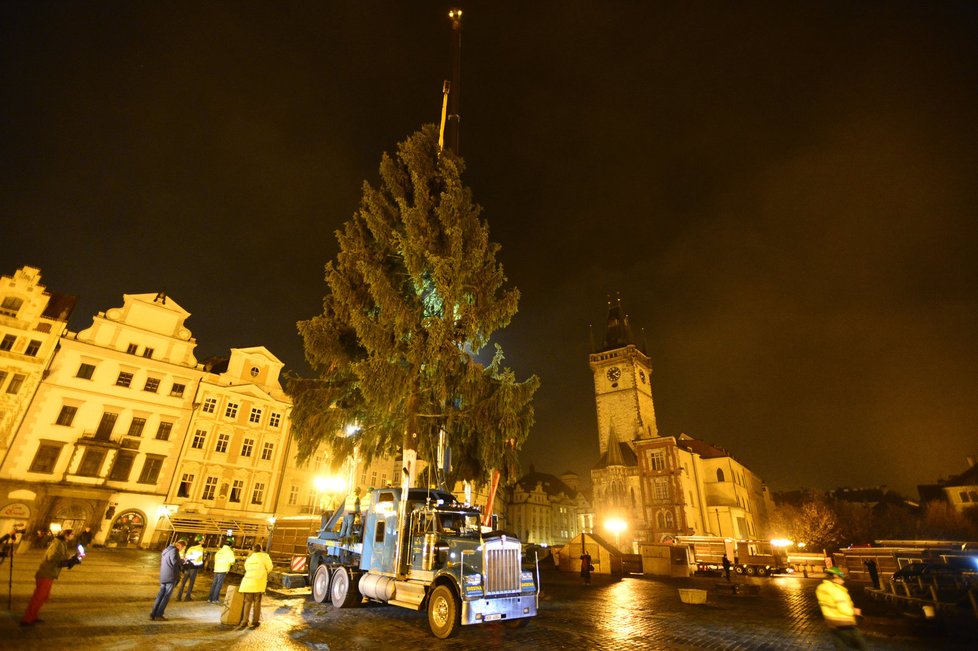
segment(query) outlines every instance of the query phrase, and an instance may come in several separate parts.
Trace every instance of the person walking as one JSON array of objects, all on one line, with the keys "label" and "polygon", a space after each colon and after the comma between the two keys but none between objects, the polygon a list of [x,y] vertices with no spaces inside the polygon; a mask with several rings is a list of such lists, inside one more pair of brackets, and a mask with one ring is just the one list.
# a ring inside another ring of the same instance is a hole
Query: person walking
[{"label": "person walking", "polygon": [[23,531],[18,531],[15,527],[11,528],[10,532],[0,537],[0,565],[2,565],[8,557],[13,555],[14,551],[14,547],[18,540],[18,535],[23,535]]},{"label": "person walking", "polygon": [[71,528],[61,531],[53,538],[35,575],[36,586],[26,610],[20,622],[20,626],[30,626],[42,621],[38,616],[42,607],[49,597],[54,582],[59,576],[62,568],[72,568],[82,561],[75,555],[69,556],[67,546],[73,535]]},{"label": "person walking", "polygon": [[581,564],[580,576],[584,579],[584,585],[591,585],[591,571],[593,570],[592,559],[591,555],[585,550],[583,554],[580,556]]},{"label": "person walking", "polygon": [[253,547],[253,553],[249,555],[244,564],[245,573],[238,588],[243,597],[243,611],[241,627],[247,626],[249,619],[249,607],[251,610],[251,628],[259,627],[260,621],[262,596],[266,588],[268,574],[273,568],[273,564],[268,554],[264,552],[261,543],[256,543]]},{"label": "person walking", "polygon": [[722,558],[722,566],[726,581],[730,582],[731,578],[731,563],[729,559],[725,553]]},{"label": "person walking", "polygon": [[[197,534],[193,546],[189,547],[184,554],[183,576],[177,588],[177,601],[183,600],[188,601],[192,600],[192,592],[198,572],[204,565],[204,549],[202,545],[203,537]],[[187,587],[184,593],[184,586]]]},{"label": "person walking", "polygon": [[848,591],[844,586],[844,571],[834,566],[826,569],[826,576],[816,590],[816,596],[824,618],[831,631],[833,643],[837,649],[855,649],[868,650],[867,645],[857,626],[857,617],[861,613],[860,609],[855,608]]},{"label": "person walking", "polygon": [[76,540],[77,544],[81,545],[87,550],[91,543],[93,538],[93,535],[91,531],[91,527],[86,526],[80,535],[79,534]]},{"label": "person walking", "polygon": [[234,551],[231,546],[234,540],[227,539],[220,549],[216,552],[214,559],[214,577],[210,589],[208,599],[209,603],[220,603],[220,592],[230,569],[236,560]]},{"label": "person walking", "polygon": [[167,605],[174,588],[179,580],[182,566],[181,554],[186,547],[186,539],[180,539],[166,547],[161,554],[160,575],[160,587],[150,614],[150,620],[167,620],[164,614]]},{"label": "person walking", "polygon": [[874,589],[880,589],[880,581],[878,569],[875,559],[870,559],[864,562],[871,579]]}]

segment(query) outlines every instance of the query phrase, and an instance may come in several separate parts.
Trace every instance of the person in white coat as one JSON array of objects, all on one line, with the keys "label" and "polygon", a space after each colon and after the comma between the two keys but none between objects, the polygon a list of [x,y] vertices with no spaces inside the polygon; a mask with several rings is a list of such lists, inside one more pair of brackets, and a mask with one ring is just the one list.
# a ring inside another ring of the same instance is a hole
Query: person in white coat
[{"label": "person in white coat", "polygon": [[240,583],[239,590],[243,597],[243,611],[240,627],[249,626],[249,608],[251,612],[251,621],[250,626],[255,629],[260,623],[262,597],[267,585],[268,574],[273,568],[273,564],[268,554],[264,552],[261,543],[256,543],[253,548],[253,553],[248,556],[244,563],[245,573]]}]

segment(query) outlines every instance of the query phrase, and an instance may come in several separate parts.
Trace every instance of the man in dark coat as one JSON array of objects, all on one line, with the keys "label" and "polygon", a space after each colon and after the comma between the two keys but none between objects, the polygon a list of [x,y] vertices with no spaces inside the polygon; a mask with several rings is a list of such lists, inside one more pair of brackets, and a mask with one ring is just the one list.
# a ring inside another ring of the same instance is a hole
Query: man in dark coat
[{"label": "man in dark coat", "polygon": [[182,564],[181,553],[188,542],[184,539],[180,539],[164,549],[161,555],[160,576],[160,588],[150,614],[150,620],[166,620],[164,612],[174,588],[180,577]]},{"label": "man in dark coat", "polygon": [[730,581],[731,563],[729,559],[725,553],[722,559],[722,564],[723,570],[725,577],[728,582]]}]

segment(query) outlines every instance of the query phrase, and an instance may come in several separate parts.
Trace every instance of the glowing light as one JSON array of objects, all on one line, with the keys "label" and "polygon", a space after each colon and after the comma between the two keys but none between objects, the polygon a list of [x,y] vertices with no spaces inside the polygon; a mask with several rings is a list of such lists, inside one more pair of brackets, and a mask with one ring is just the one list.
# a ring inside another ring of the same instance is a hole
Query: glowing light
[{"label": "glowing light", "polygon": [[794,544],[791,540],[783,538],[777,538],[771,540],[771,544],[776,547],[786,547],[790,546]]},{"label": "glowing light", "polygon": [[611,517],[606,520],[604,525],[607,530],[615,534],[616,536],[619,535],[628,528],[627,522],[623,519],[618,517]]},{"label": "glowing light", "polygon": [[317,492],[322,493],[339,494],[345,492],[345,482],[341,477],[333,476],[328,476],[318,475],[313,480],[313,484]]}]

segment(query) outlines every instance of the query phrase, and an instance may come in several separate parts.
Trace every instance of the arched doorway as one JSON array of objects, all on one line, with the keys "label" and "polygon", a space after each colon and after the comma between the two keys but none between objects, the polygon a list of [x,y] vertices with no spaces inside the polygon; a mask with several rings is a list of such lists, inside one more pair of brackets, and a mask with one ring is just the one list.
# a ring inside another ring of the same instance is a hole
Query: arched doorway
[{"label": "arched doorway", "polygon": [[122,513],[116,517],[112,523],[111,528],[106,539],[106,545],[112,547],[139,547],[146,521],[145,515],[138,511],[130,510]]}]

